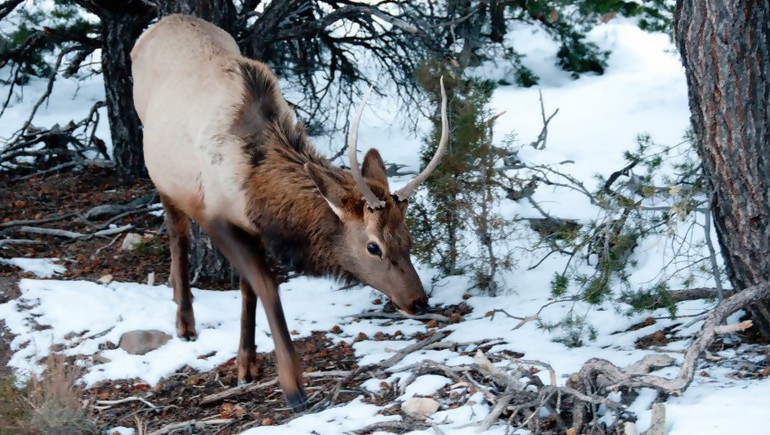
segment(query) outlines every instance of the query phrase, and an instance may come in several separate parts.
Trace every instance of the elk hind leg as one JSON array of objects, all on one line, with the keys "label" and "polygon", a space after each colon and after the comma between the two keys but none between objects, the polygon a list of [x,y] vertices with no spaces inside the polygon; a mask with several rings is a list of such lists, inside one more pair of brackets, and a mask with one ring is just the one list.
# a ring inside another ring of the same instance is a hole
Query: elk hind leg
[{"label": "elk hind leg", "polygon": [[167,197],[161,196],[161,201],[164,207],[169,238],[171,261],[170,279],[174,292],[174,299],[177,304],[176,325],[178,337],[191,341],[197,338],[190,285],[189,268],[190,228],[188,217],[171,202]]},{"label": "elk hind leg", "polygon": [[247,280],[241,277],[240,282],[242,297],[242,308],[241,323],[240,340],[237,358],[238,376],[238,383],[241,384],[254,381],[258,378],[259,370],[256,359],[255,331],[257,296]]},{"label": "elk hind leg", "polygon": [[282,388],[287,403],[295,410],[301,410],[305,408],[306,396],[304,389],[304,381],[299,358],[295,350],[286,324],[275,278],[270,272],[259,249],[259,241],[225,220],[211,220],[205,229],[215,244],[236,269],[247,281],[262,301],[264,307],[275,346],[279,382]]}]

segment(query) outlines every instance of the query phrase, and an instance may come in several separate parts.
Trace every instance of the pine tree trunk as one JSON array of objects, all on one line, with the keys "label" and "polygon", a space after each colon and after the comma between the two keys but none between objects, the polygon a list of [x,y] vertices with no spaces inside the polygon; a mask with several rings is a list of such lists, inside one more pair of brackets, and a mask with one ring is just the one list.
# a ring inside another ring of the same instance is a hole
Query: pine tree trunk
[{"label": "pine tree trunk", "polygon": [[139,118],[135,111],[133,101],[130,53],[135,41],[155,14],[154,10],[139,0],[131,0],[123,2],[114,2],[108,0],[82,1],[78,3],[100,17],[102,25],[102,38],[104,45],[102,52],[102,68],[105,87],[106,103],[113,147],[114,159],[118,173],[124,178],[133,179],[147,175],[143,157],[142,135]]},{"label": "pine tree trunk", "polygon": [[232,34],[235,29],[235,19],[236,15],[235,6],[232,0],[160,0],[157,2],[158,6],[159,17],[177,13],[195,16],[201,18],[214,24]]},{"label": "pine tree trunk", "polygon": [[[703,162],[703,169],[713,190],[713,216],[731,284],[738,290],[770,280],[770,114],[767,109],[770,98],[770,3],[765,0],[678,0],[675,15],[676,43],[683,57],[689,89],[689,100],[697,146]],[[770,338],[770,300],[750,306],[749,312],[760,332]]]},{"label": "pine tree trunk", "polygon": [[[226,259],[214,246],[210,239],[203,233],[198,225],[193,222],[192,227],[190,257],[191,282],[196,285],[210,287],[219,287],[223,286],[234,288],[237,281],[237,274]],[[160,17],[177,13],[192,15],[206,20],[232,33],[235,23],[235,8],[232,0],[161,0],[157,2]]]}]

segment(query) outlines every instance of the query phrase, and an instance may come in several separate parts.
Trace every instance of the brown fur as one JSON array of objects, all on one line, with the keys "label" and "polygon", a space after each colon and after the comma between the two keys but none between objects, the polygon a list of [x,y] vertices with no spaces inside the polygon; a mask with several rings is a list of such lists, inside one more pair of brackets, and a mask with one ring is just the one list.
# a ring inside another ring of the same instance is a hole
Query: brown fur
[{"label": "brown fur", "polygon": [[[264,64],[240,56],[233,38],[209,23],[190,17],[175,15],[163,19],[140,38],[132,52],[135,102],[145,128],[145,153],[148,170],[161,195],[167,218],[171,246],[174,295],[177,305],[177,335],[192,340],[196,336],[188,273],[188,216],[195,219],[242,276],[241,287],[243,298],[240,341],[237,361],[239,381],[250,381],[256,377],[254,327],[257,296],[262,300],[275,344],[280,383],[291,406],[301,406],[304,400],[302,372],[284,318],[277,281],[267,262],[271,260],[287,269],[309,275],[332,276],[345,281],[366,283],[389,295],[400,308],[407,311],[423,310],[428,302],[409,256],[411,240],[404,222],[406,202],[398,203],[390,193],[384,166],[378,152],[371,150],[365,157],[360,171],[373,194],[384,201],[384,207],[370,210],[352,175],[318,154],[280,92],[277,79]],[[380,251],[373,254],[370,247],[374,243]]]}]

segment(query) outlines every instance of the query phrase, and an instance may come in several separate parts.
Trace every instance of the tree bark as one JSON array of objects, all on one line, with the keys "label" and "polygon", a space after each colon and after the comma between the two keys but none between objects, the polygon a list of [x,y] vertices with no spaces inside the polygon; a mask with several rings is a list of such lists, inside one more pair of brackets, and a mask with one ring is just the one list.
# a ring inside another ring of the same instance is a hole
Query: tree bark
[{"label": "tree bark", "polygon": [[143,155],[142,136],[139,118],[135,111],[133,100],[130,53],[135,41],[150,21],[155,15],[155,10],[140,0],[131,0],[119,2],[108,0],[75,0],[78,4],[99,17],[102,25],[101,37],[103,41],[102,56],[102,68],[105,86],[106,103],[113,147],[113,154],[117,171],[123,178],[130,179],[147,176]]},{"label": "tree bark", "polygon": [[159,16],[164,16],[172,14],[184,14],[198,17],[210,22],[225,30],[232,35],[235,31],[235,23],[236,13],[235,6],[232,0],[159,0],[158,3]]},{"label": "tree bark", "polygon": [[130,53],[136,39],[152,17],[144,14],[118,13],[102,16],[102,36],[104,43],[102,62],[106,96],[106,102],[113,146],[113,155],[118,172],[123,178],[132,179],[147,176],[143,154],[142,133],[138,116],[135,111],[133,99]]},{"label": "tree bark", "polygon": [[[703,169],[713,193],[713,215],[719,241],[731,284],[738,291],[770,280],[770,114],[767,109],[770,98],[770,3],[764,0],[678,0],[675,13],[675,28],[676,42],[683,58],[689,90],[689,101],[697,147],[703,162]],[[770,300],[750,304],[748,311],[763,336],[770,337]]]}]

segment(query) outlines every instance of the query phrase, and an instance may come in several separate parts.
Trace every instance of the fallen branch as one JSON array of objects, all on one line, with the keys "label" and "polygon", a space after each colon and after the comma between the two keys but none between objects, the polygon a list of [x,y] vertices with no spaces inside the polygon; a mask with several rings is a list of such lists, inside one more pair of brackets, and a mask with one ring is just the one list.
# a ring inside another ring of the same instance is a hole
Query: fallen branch
[{"label": "fallen branch", "polygon": [[734,324],[722,325],[715,327],[715,333],[721,335],[726,334],[730,334],[743,331],[752,327],[753,323],[750,319],[742,322]]},{"label": "fallen branch", "polygon": [[46,242],[41,241],[37,240],[23,239],[0,239],[0,247],[4,246],[5,245],[24,244],[28,245],[41,244],[46,244]]},{"label": "fallen branch", "polygon": [[[278,378],[268,381],[256,384],[244,384],[216,393],[203,397],[199,403],[202,405],[206,405],[217,402],[235,396],[257,391],[261,389],[270,387],[278,384]],[[340,377],[349,376],[352,371],[346,371],[335,370],[331,371],[311,372],[304,373],[304,377],[307,379],[317,378]]]},{"label": "fallen branch", "polygon": [[360,429],[352,431],[353,434],[368,434],[380,431],[397,431],[401,433],[408,431],[420,430],[427,429],[429,426],[413,421],[407,422],[399,420],[394,421],[383,421],[370,424]]},{"label": "fallen branch", "polygon": [[[686,351],[678,374],[673,380],[651,375],[630,375],[619,368],[609,361],[595,358],[586,362],[579,372],[579,377],[586,381],[594,379],[599,375],[606,377],[606,385],[598,386],[609,389],[617,389],[621,387],[643,387],[652,388],[673,395],[680,395],[690,384],[693,380],[697,362],[699,358],[713,342],[720,330],[727,329],[719,326],[728,317],[740,309],[769,297],[770,293],[770,283],[766,282],[743,290],[720,302],[716,307],[705,319],[699,335]],[[740,327],[747,327],[745,323]]]},{"label": "fallen branch", "polygon": [[133,396],[129,397],[115,400],[97,400],[95,405],[103,405],[94,407],[99,410],[108,409],[115,405],[133,402],[137,401],[142,403],[148,406],[153,410],[158,410],[158,407],[147,400],[143,398],[137,396]]},{"label": "fallen branch", "polygon": [[171,433],[181,429],[186,429],[185,433],[197,433],[196,428],[208,433],[212,431],[209,429],[204,429],[208,426],[215,425],[230,424],[233,419],[213,419],[211,420],[194,420],[170,424],[160,429],[150,433],[149,435],[161,435]]},{"label": "fallen branch", "polygon": [[[675,303],[692,300],[707,299],[719,299],[719,289],[713,288],[702,287],[698,288],[675,290],[670,290],[668,294],[670,298],[668,301],[655,301],[649,308],[653,309],[658,308],[664,308],[672,302]],[[629,304],[632,303],[633,295],[627,295],[616,299],[620,302]],[[723,296],[730,296],[735,294],[734,289],[722,289]]]},{"label": "fallen branch", "polygon": [[410,319],[417,320],[434,320],[447,323],[451,322],[450,318],[440,314],[430,313],[419,315],[410,315],[398,312],[391,313],[374,311],[372,312],[363,312],[358,314],[347,316],[356,318],[365,319],[378,318],[404,320]]},{"label": "fallen branch", "polygon": [[19,226],[24,226],[49,223],[60,221],[72,217],[76,215],[76,213],[67,213],[63,215],[40,219],[22,220],[18,220],[0,223],[0,229],[1,229]]},{"label": "fallen branch", "polygon": [[0,236],[8,233],[24,233],[45,235],[70,239],[85,239],[93,237],[100,237],[113,235],[124,232],[134,227],[130,224],[129,224],[120,227],[103,229],[92,233],[81,233],[67,230],[52,228],[26,226],[12,227],[0,232]]},{"label": "fallen branch", "polygon": [[88,236],[85,234],[66,230],[40,227],[22,226],[21,227],[15,228],[13,232],[18,232],[25,233],[46,235],[65,238],[74,239],[85,237]]}]

